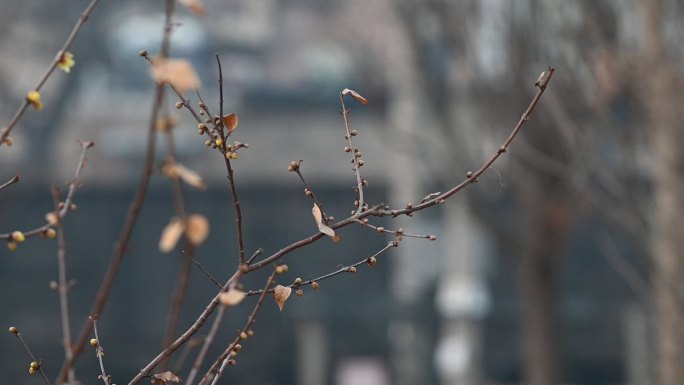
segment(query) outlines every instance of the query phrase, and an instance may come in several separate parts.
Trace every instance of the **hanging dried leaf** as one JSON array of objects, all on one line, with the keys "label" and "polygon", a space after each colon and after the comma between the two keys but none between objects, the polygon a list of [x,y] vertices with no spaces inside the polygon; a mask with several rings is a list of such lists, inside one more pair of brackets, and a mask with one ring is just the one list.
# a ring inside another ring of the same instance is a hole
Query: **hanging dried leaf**
[{"label": "hanging dried leaf", "polygon": [[207,186],[200,175],[196,172],[192,170],[187,168],[181,164],[172,162],[167,162],[162,168],[162,173],[167,176],[173,179],[181,178],[184,182],[193,187],[200,189],[206,189]]},{"label": "hanging dried leaf", "polygon": [[346,88],[342,91],[343,96],[349,94],[358,102],[364,105],[370,104],[369,103],[369,101],[364,97],[357,92],[353,90]]},{"label": "hanging dried leaf", "polygon": [[183,0],[180,2],[192,12],[200,16],[205,15],[206,11],[204,7],[201,3],[200,0]]},{"label": "hanging dried leaf", "polygon": [[185,231],[188,239],[195,247],[203,243],[206,239],[209,233],[210,226],[208,220],[202,215],[198,214],[194,214],[189,216],[186,220],[186,227]]},{"label": "hanging dried leaf", "polygon": [[220,297],[219,299],[222,305],[230,307],[239,304],[246,297],[246,293],[240,290],[236,289],[231,289],[227,292],[221,293]]},{"label": "hanging dried leaf", "polygon": [[233,113],[223,116],[223,121],[224,125],[228,131],[228,135],[229,135],[237,128],[238,124],[238,118],[237,114]]},{"label": "hanging dried leaf", "polygon": [[179,59],[154,59],[152,65],[151,74],[154,80],[160,83],[168,83],[175,87],[180,93],[200,87],[200,81],[193,67],[188,61]]},{"label": "hanging dried leaf", "polygon": [[320,209],[316,203],[314,203],[312,210],[313,215],[317,224],[319,231],[331,237],[335,240],[336,234],[335,236],[335,231],[324,223],[322,213]]},{"label": "hanging dried leaf", "polygon": [[180,237],[183,233],[185,229],[185,224],[181,219],[174,217],[164,229],[161,236],[159,243],[159,248],[161,252],[167,253],[173,250],[178,241]]},{"label": "hanging dried leaf", "polygon": [[158,373],[151,376],[151,383],[155,385],[167,385],[170,383],[180,383],[181,379],[176,375],[170,371],[167,371],[162,373]]},{"label": "hanging dried leaf", "polygon": [[292,290],[290,287],[286,287],[281,285],[277,285],[274,289],[274,291],[273,296],[281,312],[284,307],[285,303],[288,299],[290,295]]}]

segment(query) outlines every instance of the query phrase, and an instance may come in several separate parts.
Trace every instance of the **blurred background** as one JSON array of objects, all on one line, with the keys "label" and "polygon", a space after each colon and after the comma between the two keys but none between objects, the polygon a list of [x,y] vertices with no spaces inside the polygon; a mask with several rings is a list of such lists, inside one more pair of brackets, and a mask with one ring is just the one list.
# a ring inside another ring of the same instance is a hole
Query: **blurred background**
[{"label": "blurred background", "polygon": [[[217,111],[218,91],[214,53],[219,53],[224,67],[226,112],[237,112],[241,123],[233,138],[251,144],[234,163],[245,221],[247,255],[261,246],[267,255],[317,231],[300,181],[286,169],[290,161],[302,159],[302,171],[330,214],[342,219],[353,207],[355,178],[346,153],[339,91],[354,88],[372,102],[365,107],[351,101],[351,127],[360,131],[355,143],[364,152],[367,202],[403,207],[433,192],[449,190],[497,150],[535,93],[534,81],[549,65],[558,69],[532,118],[505,155],[476,183],[441,206],[396,221],[376,220],[372,223],[419,234],[438,234],[437,242],[410,238],[380,258],[376,267],[321,282],[321,290],[290,300],[282,313],[268,300],[236,365],[228,369],[223,383],[264,385],[573,384],[680,384],[684,374],[684,178],[684,97],[684,4],[677,0],[615,0],[609,1],[507,0],[204,0],[207,15],[197,17],[178,3],[170,55],[190,60],[201,77],[203,98]],[[102,1],[71,49],[77,62],[70,75],[57,71],[42,92],[45,109],[28,113],[13,131],[14,146],[0,148],[1,180],[21,172],[22,182],[0,192],[0,233],[36,228],[52,208],[51,186],[67,187],[80,154],[76,140],[95,140],[76,198],[78,209],[66,218],[68,276],[77,283],[69,292],[74,334],[84,321],[109,260],[141,172],[154,83],[138,50],[158,51],[165,12],[161,1]],[[119,279],[99,323],[106,364],[116,383],[125,383],[160,351],[178,270],[183,260],[179,249],[164,255],[156,248],[162,230],[174,213],[171,184],[158,170],[168,149],[160,139],[155,175]],[[0,247],[0,326],[18,326],[52,379],[62,363],[58,300],[48,283],[57,278],[54,240],[32,238],[13,252]],[[5,125],[55,54],[88,1],[48,2],[4,0],[0,23],[0,115]],[[166,110],[180,119],[175,131],[178,161],[200,173],[210,187],[205,191],[187,189],[188,212],[204,214],[211,222],[210,239],[195,252],[198,260],[221,281],[235,269],[234,215],[223,160],[205,147],[189,114],[173,109],[175,96],[168,94]],[[285,257],[290,269],[282,282],[315,277],[373,254],[393,238],[359,227],[342,230],[343,242],[323,241]],[[6,334],[0,344],[0,372],[7,383],[40,383],[27,375],[29,360],[13,336]],[[216,292],[215,287],[198,271],[193,271],[178,330],[186,330]],[[251,308],[255,298],[228,312],[209,357],[225,349]],[[88,349],[78,364],[77,378],[94,384],[98,372],[95,355]],[[197,349],[176,354],[168,367],[184,378]],[[243,281],[247,289],[261,288],[265,275],[257,273]]]}]

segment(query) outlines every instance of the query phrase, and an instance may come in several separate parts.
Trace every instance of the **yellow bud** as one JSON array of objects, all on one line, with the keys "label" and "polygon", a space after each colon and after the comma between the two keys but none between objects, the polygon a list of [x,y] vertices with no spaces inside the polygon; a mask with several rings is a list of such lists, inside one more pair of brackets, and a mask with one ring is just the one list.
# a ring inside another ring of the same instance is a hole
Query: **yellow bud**
[{"label": "yellow bud", "polygon": [[248,338],[248,334],[247,333],[243,331],[243,332],[240,333],[240,338],[244,340]]},{"label": "yellow bud", "polygon": [[30,368],[37,369],[39,368],[39,364],[37,362],[33,361],[30,364]]},{"label": "yellow bud", "polygon": [[30,103],[35,103],[40,101],[41,97],[41,96],[39,92],[35,90],[30,90],[32,91],[29,91],[26,97],[27,101]]},{"label": "yellow bud", "polygon": [[18,243],[11,241],[7,243],[7,248],[11,251],[15,251],[17,248],[17,244]]},{"label": "yellow bud", "polygon": [[25,237],[23,233],[20,231],[14,231],[11,235],[13,241],[20,243],[25,241]]},{"label": "yellow bud", "polygon": [[89,342],[91,346],[96,347],[98,347],[99,343],[97,339],[93,338],[89,341]]},{"label": "yellow bud", "polygon": [[215,143],[217,146],[221,146],[223,144],[223,140],[221,138],[217,138],[215,141]]},{"label": "yellow bud", "polygon": [[54,229],[50,228],[47,228],[43,233],[44,236],[51,239],[56,237],[56,232]]},{"label": "yellow bud", "polygon": [[16,327],[12,326],[7,330],[12,334],[16,334],[15,335],[19,333],[18,329]]}]

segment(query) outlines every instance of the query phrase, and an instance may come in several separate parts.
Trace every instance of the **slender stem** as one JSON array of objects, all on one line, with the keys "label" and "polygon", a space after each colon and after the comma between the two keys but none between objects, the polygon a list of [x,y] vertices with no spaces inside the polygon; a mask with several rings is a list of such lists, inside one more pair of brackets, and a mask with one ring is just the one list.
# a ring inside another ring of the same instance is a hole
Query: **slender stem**
[{"label": "slender stem", "polygon": [[[156,124],[164,98],[164,84],[157,84],[148,128],[147,143],[145,162],[136,193],[130,207],[123,227],[114,251],[114,255],[108,267],[89,314],[101,314],[105,306],[125,255],[127,251],[129,242],[143,204],[154,168],[154,160],[156,149]],[[57,383],[63,382],[68,369],[72,367],[82,352],[92,328],[92,323],[85,321],[73,348],[73,356],[71,360],[65,360],[57,378]],[[166,11],[161,56],[167,58],[171,29],[171,19],[173,14],[175,1],[171,0],[166,0]]]},{"label": "slender stem", "polygon": [[19,182],[21,178],[18,174],[16,175],[6,182],[4,184],[0,185],[0,190],[2,190],[7,187],[11,185]]},{"label": "slender stem", "polygon": [[[61,48],[57,53],[40,80],[34,90],[39,91],[57,67],[57,65],[61,59],[63,53],[65,53],[71,46],[73,42],[92,12],[99,2],[101,0],[92,0],[81,14]],[[23,116],[29,105],[28,101],[24,100],[20,107],[15,113],[11,120],[0,135],[0,147],[5,143],[5,139],[9,136],[13,128]]]},{"label": "slender stem", "polygon": [[223,287],[222,291],[215,296],[200,315],[189,328],[170,345],[160,353],[131,380],[128,385],[134,385],[139,383],[144,378],[164,359],[170,355],[189,340],[193,335],[197,333],[220,303],[220,297],[221,293],[227,291],[235,286],[243,274],[239,269],[227,282]]},{"label": "slender stem", "polygon": [[218,280],[214,278],[208,270],[201,265],[201,264],[192,254],[182,251],[182,253],[188,260],[192,261],[209,280],[220,290],[221,290],[223,286]]},{"label": "slender stem", "polygon": [[361,164],[360,161],[360,156],[357,156],[357,150],[354,146],[352,139],[352,132],[349,125],[348,116],[350,112],[346,107],[344,99],[345,93],[341,91],[340,96],[340,100],[342,108],[341,114],[343,118],[346,132],[345,136],[348,141],[351,155],[351,163],[354,164],[354,170],[357,182],[358,200],[358,206],[355,214],[359,215],[364,208],[364,201],[363,180],[360,173]]},{"label": "slender stem", "polygon": [[207,352],[213,341],[219,326],[221,324],[223,316],[225,312],[225,306],[220,306],[217,312],[209,332],[204,340],[201,348],[185,381],[185,385],[192,385],[202,364],[204,361]]},{"label": "slender stem", "polygon": [[22,334],[18,331],[14,333],[17,338],[18,338],[25,350],[28,354],[32,361],[38,364],[37,369],[41,374],[43,378],[43,379],[47,385],[51,385],[51,384],[45,373],[42,368],[42,366],[38,360],[36,358],[21,335]]},{"label": "slender stem", "polygon": [[226,365],[230,363],[230,356],[233,351],[242,338],[243,333],[247,333],[252,327],[256,320],[256,316],[261,308],[269,288],[273,283],[275,279],[276,273],[275,269],[268,278],[259,298],[242,329],[238,331],[237,335],[221,355],[216,360],[210,369],[205,374],[200,382],[200,385],[206,384],[213,372],[216,372],[212,382],[212,385],[216,384],[219,378],[221,377]]},{"label": "slender stem", "polygon": [[101,372],[100,376],[105,385],[111,385],[110,377],[106,373],[103,360],[104,352],[103,348],[101,346],[101,341],[98,334],[97,323],[97,319],[93,316],[91,318],[96,341],[97,341],[96,352],[96,356],[97,356]]}]

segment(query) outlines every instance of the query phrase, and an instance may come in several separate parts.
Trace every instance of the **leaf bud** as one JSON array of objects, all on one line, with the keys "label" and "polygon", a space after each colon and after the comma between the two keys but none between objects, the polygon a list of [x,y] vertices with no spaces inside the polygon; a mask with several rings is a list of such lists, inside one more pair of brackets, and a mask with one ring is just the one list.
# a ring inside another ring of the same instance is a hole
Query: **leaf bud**
[{"label": "leaf bud", "polygon": [[472,171],[468,171],[466,175],[467,178],[472,178],[473,174],[473,172]]},{"label": "leaf bud", "polygon": [[17,244],[18,243],[11,241],[7,243],[7,248],[11,251],[15,251],[17,248]]},{"label": "leaf bud", "polygon": [[427,238],[432,241],[436,240],[437,238],[437,236],[433,234],[429,234]]},{"label": "leaf bud", "polygon": [[276,267],[276,273],[279,274],[283,274],[287,272],[288,270],[288,266],[285,264],[283,264]]},{"label": "leaf bud", "polygon": [[351,152],[351,147],[347,146],[344,147],[344,152]]},{"label": "leaf bud", "polygon": [[10,328],[9,326],[8,332],[12,334],[17,335],[19,332],[17,328],[13,326],[11,326]]},{"label": "leaf bud", "polygon": [[175,104],[175,108],[180,110],[184,106],[183,102],[178,102]]},{"label": "leaf bud", "polygon": [[11,237],[12,241],[14,241],[18,243],[24,242],[25,240],[25,235],[20,231],[15,231],[11,233]]},{"label": "leaf bud", "polygon": [[236,351],[240,351],[242,349],[242,345],[240,344],[236,344],[234,347],[234,348]]},{"label": "leaf bud", "polygon": [[358,131],[357,130],[353,130],[350,132],[351,136],[356,136],[358,135]]},{"label": "leaf bud", "polygon": [[354,273],[358,272],[357,271],[356,267],[352,266],[351,265],[348,269],[347,267],[347,272]]},{"label": "leaf bud", "polygon": [[243,331],[243,332],[240,333],[240,339],[244,340],[248,338],[249,337],[247,333]]},{"label": "leaf bud", "polygon": [[311,288],[314,290],[318,290],[320,287],[319,283],[315,281],[311,283]]},{"label": "leaf bud", "polygon": [[304,291],[300,288],[296,290],[295,293],[296,296],[301,297],[304,295]]},{"label": "leaf bud", "polygon": [[220,146],[219,147],[223,144],[223,140],[221,138],[217,138],[215,141],[216,146]]},{"label": "leaf bud", "polygon": [[294,281],[294,285],[297,285],[298,286],[302,284],[303,280],[299,277],[297,277]]},{"label": "leaf bud", "polygon": [[369,257],[366,262],[369,267],[374,267],[376,265],[377,261],[378,260],[374,257]]},{"label": "leaf bud", "polygon": [[96,347],[100,346],[99,345],[99,343],[97,339],[95,338],[91,338],[89,342],[91,346]]},{"label": "leaf bud", "polygon": [[56,234],[56,231],[52,228],[48,228],[42,232],[42,235],[50,239],[51,239],[55,238]]},{"label": "leaf bud", "polygon": [[378,233],[383,233],[385,232],[385,228],[381,226],[379,227],[377,227],[376,230]]},{"label": "leaf bud", "polygon": [[141,50],[138,52],[139,56],[143,57],[147,57],[148,55],[148,51],[146,50]]},{"label": "leaf bud", "polygon": [[254,335],[254,331],[252,329],[248,329],[250,330],[247,330],[247,333],[249,337],[253,336]]}]

